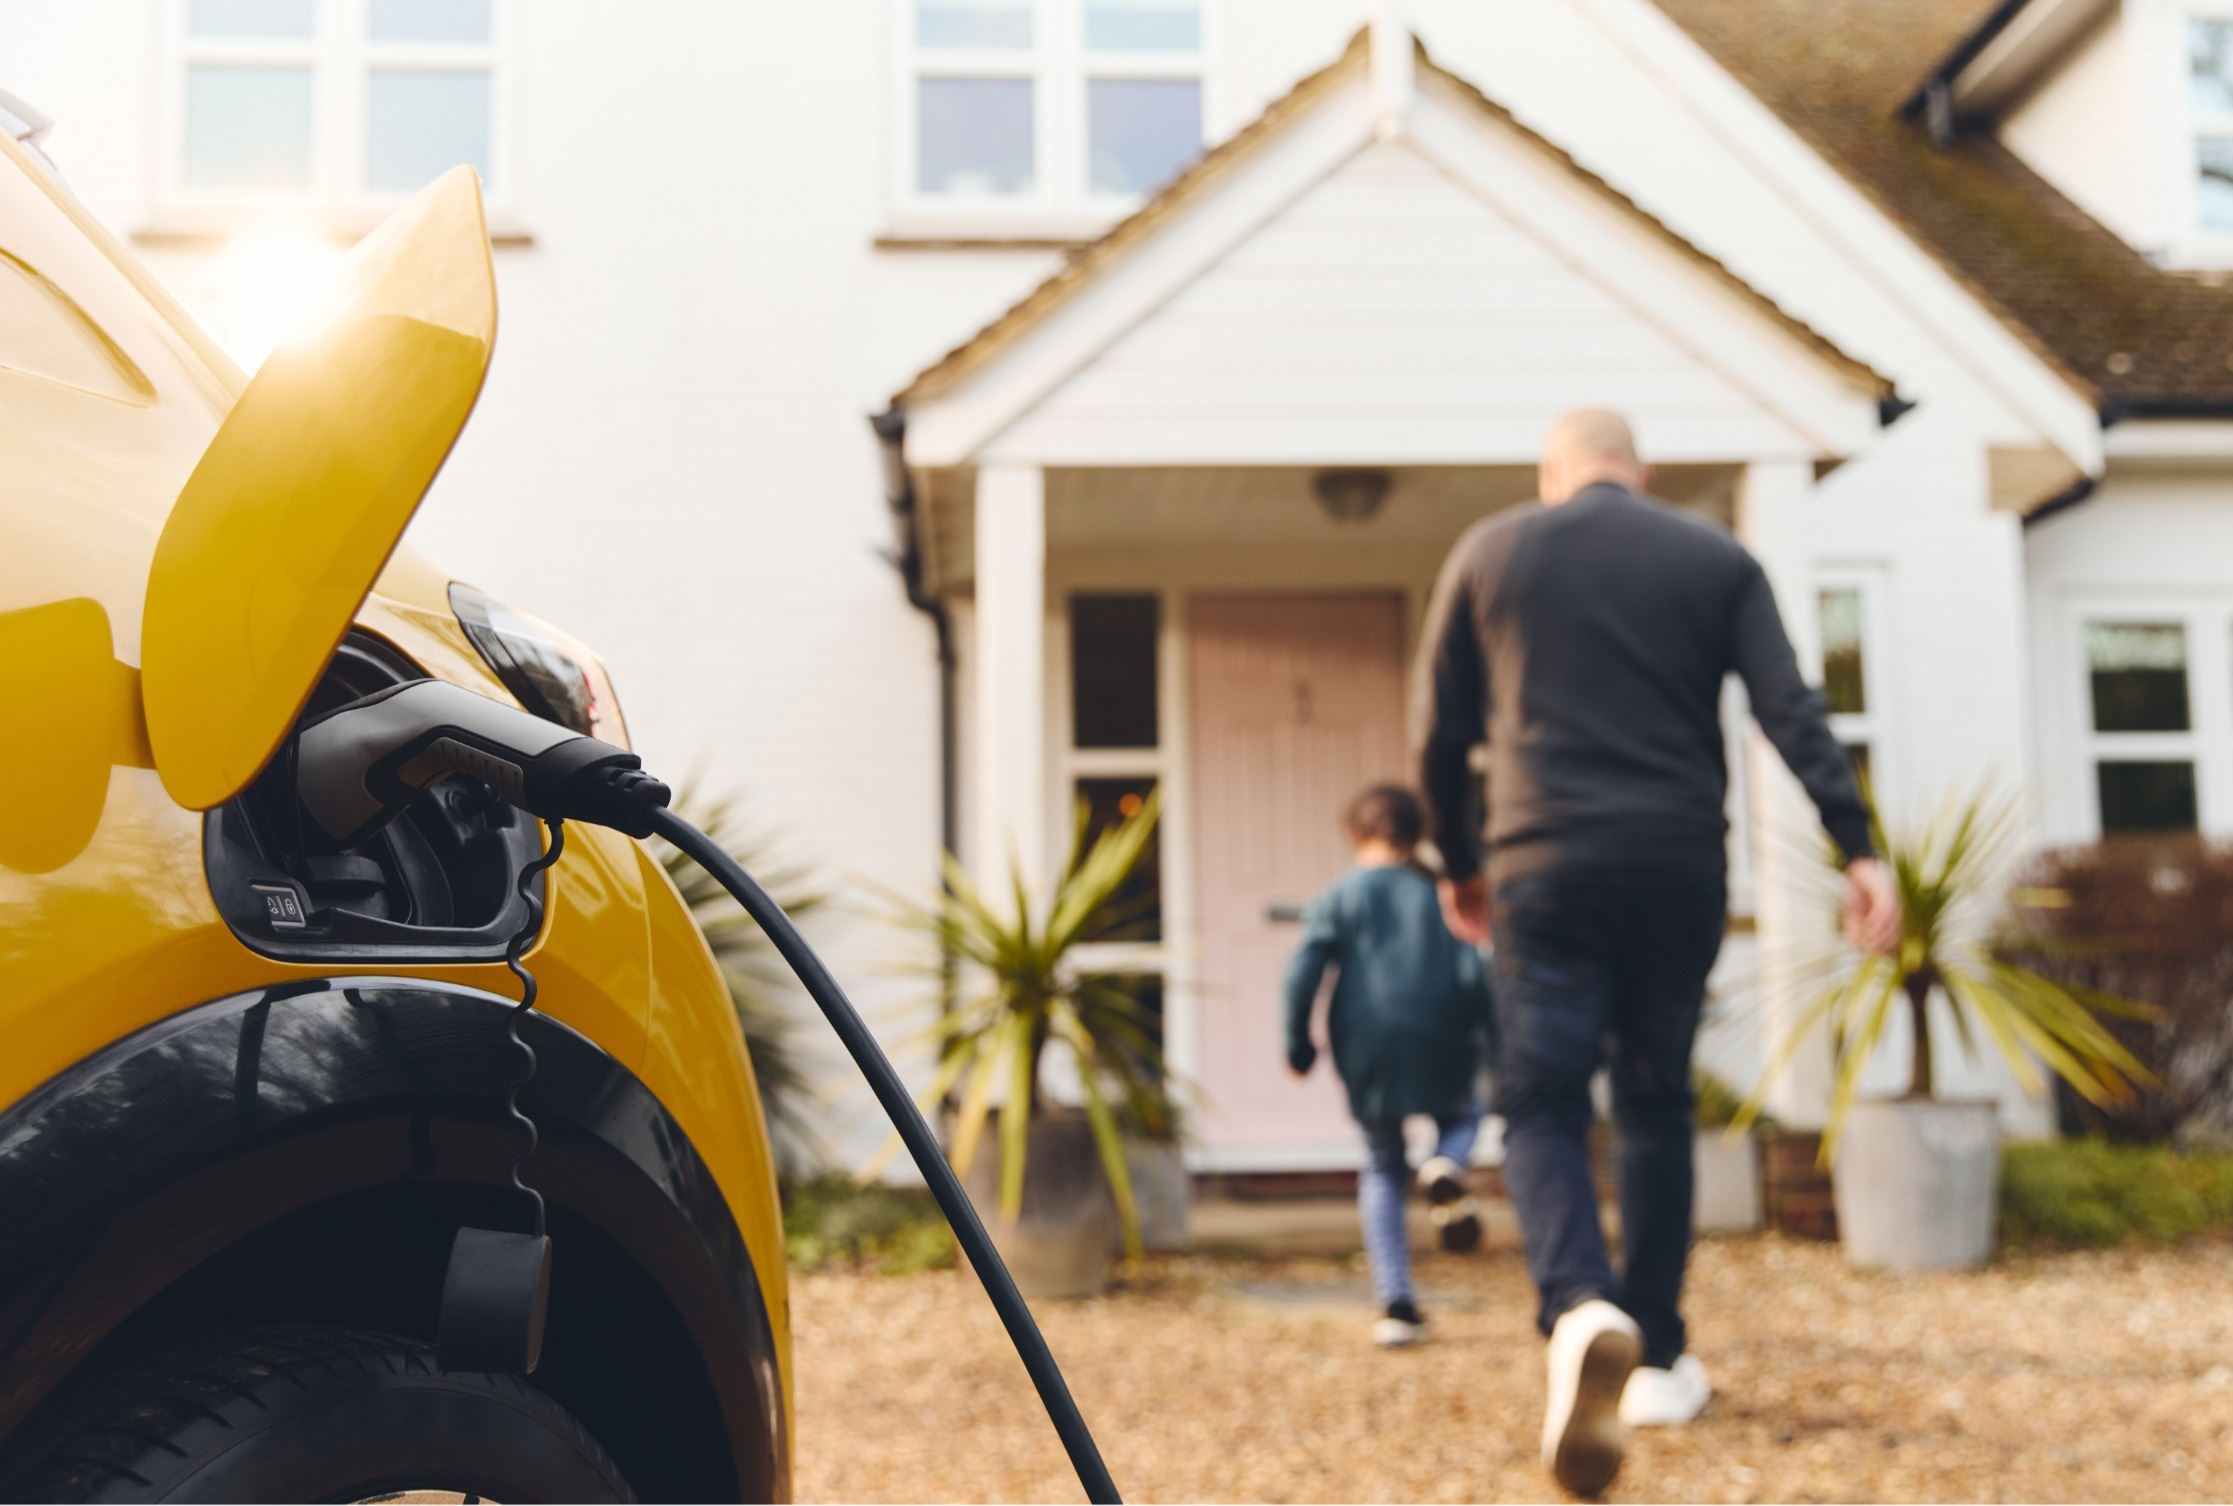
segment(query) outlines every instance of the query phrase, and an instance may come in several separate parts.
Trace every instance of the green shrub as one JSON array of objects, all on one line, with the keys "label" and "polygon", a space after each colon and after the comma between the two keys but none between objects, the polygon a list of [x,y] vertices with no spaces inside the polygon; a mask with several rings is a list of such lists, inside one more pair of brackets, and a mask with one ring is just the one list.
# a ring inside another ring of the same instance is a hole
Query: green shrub
[{"label": "green shrub", "polygon": [[2065,1134],[2101,1134],[2118,1141],[2167,1142],[2185,1147],[2233,1144],[2233,900],[2233,844],[2190,837],[2129,837],[2040,855],[2014,893],[2021,930],[2004,947],[2013,959],[2076,991],[2111,994],[2155,1006],[2146,1018],[2109,1018],[2108,1028],[2153,1075],[2131,1100],[2097,1105],[2061,1092],[2058,1105]]},{"label": "green shrub", "polygon": [[879,1274],[896,1275],[952,1267],[957,1253],[952,1234],[926,1189],[859,1183],[837,1174],[803,1182],[789,1191],[785,1213],[785,1234],[792,1268],[804,1271],[838,1268],[864,1269]]},{"label": "green shrub", "polygon": [[2003,1244],[2014,1247],[2032,1244],[2074,1247],[2106,1247],[2132,1240],[2166,1244],[2204,1233],[2233,1234],[2233,1154],[2181,1154],[2166,1147],[2117,1144],[2094,1138],[2013,1145],[2008,1148],[2001,1175],[2000,1216]]}]

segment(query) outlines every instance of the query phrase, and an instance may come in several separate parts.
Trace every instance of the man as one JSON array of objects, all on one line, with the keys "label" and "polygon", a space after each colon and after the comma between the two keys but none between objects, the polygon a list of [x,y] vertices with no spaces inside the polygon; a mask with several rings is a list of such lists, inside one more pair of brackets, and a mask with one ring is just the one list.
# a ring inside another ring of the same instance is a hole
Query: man
[{"label": "man", "polygon": [[[1540,467],[1541,505],[1516,507],[1478,524],[1459,541],[1441,575],[1421,646],[1421,783],[1445,867],[1443,905],[1453,932],[1478,944],[1494,934],[1507,1185],[1521,1223],[1549,1346],[1544,1462],[1568,1490],[1594,1495],[1618,1472],[1627,1422],[1674,1424],[1693,1418],[1710,1394],[1701,1366],[1686,1353],[1679,1298],[1691,1231],[1693,1125],[1689,1062],[1704,989],[1725,925],[1725,771],[1718,707],[1725,675],[1741,676],[1762,729],[1806,789],[1845,860],[1844,931],[1855,945],[1885,951],[1896,941],[1899,917],[1889,878],[1871,853],[1868,818],[1819,696],[1802,678],[1762,568],[1724,529],[1641,494],[1647,477],[1627,423],[1615,413],[1571,412],[1553,426]],[[1623,1270],[1616,1277],[1600,1225],[1586,1147],[1591,1077],[1609,1064],[1618,1134]],[[1481,834],[1467,825],[1470,749],[1485,737],[1489,750],[1487,876],[1482,873]]]}]

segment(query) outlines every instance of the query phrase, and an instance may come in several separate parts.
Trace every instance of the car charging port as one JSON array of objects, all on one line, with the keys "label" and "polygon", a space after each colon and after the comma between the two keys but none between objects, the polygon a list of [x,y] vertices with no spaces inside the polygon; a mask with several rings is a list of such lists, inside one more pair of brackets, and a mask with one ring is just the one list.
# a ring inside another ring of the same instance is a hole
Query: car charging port
[{"label": "car charging port", "polygon": [[[536,826],[478,782],[455,777],[439,780],[417,794],[393,821],[354,843],[336,842],[305,816],[297,789],[292,735],[264,773],[238,798],[211,811],[205,821],[204,852],[211,892],[231,930],[256,951],[287,960],[481,961],[502,959],[506,943],[528,915],[527,900],[515,891],[517,877],[541,852]],[[376,638],[353,632],[339,651],[300,718],[305,722],[366,695],[421,677],[423,672]]]}]

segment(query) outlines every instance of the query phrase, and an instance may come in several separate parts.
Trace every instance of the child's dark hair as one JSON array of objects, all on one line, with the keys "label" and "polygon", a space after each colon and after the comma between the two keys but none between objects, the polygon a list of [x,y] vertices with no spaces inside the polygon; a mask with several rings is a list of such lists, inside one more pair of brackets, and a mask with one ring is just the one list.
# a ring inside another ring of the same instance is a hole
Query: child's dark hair
[{"label": "child's dark hair", "polygon": [[1424,813],[1421,803],[1411,790],[1395,784],[1380,784],[1369,787],[1352,800],[1345,814],[1345,826],[1353,842],[1377,839],[1400,851],[1408,852],[1420,843],[1424,835]]}]

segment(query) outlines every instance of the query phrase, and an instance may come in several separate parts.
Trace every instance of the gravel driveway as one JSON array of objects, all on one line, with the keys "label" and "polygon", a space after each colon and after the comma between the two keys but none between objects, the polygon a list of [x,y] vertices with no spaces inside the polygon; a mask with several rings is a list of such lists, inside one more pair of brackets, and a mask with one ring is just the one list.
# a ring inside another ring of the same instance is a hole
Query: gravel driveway
[{"label": "gravel driveway", "polygon": [[[2233,1255],[2222,1244],[2179,1251],[2025,1258],[1977,1275],[1901,1278],[1847,1272],[1833,1248],[1764,1239],[1709,1241],[1696,1254],[1689,1309],[1695,1346],[1720,1390],[1704,1419],[1686,1431],[1638,1435],[1613,1500],[2223,1500],[2233,1495]],[[1419,1271],[1436,1339],[1410,1352],[1373,1350],[1361,1268],[1344,1260],[1161,1262],[1106,1301],[1047,1305],[1041,1319],[1128,1500],[1529,1500],[1551,1493],[1535,1461],[1541,1368],[1518,1254],[1502,1249],[1469,1259],[1431,1256]],[[1076,1486],[993,1316],[969,1278],[951,1273],[909,1277],[809,1274],[794,1281],[800,1500],[1077,1500]]]}]

